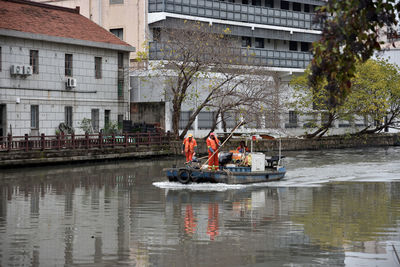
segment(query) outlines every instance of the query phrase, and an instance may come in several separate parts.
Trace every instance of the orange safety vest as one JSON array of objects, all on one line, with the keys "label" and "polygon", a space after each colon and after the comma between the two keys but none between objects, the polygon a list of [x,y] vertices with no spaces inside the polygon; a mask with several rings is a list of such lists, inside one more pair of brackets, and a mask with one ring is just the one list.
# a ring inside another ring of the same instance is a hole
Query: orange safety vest
[{"label": "orange safety vest", "polygon": [[206,141],[207,147],[207,148],[211,147],[215,152],[218,149],[220,141],[219,142],[218,138],[214,137],[216,138],[214,140],[209,137],[208,137]]},{"label": "orange safety vest", "polygon": [[188,152],[194,152],[195,147],[197,147],[197,143],[195,139],[192,136],[192,141],[189,141],[189,137],[188,137],[184,139],[183,143],[185,146],[185,150],[186,154]]}]

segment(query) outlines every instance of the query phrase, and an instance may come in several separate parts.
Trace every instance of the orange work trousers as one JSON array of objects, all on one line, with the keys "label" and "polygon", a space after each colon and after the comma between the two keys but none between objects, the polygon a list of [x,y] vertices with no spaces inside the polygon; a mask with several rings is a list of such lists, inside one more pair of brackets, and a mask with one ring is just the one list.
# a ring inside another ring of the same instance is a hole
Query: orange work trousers
[{"label": "orange work trousers", "polygon": [[208,164],[208,168],[211,169],[217,170],[219,169],[218,152],[213,155],[213,153],[209,152],[208,160],[209,158]]},{"label": "orange work trousers", "polygon": [[186,160],[186,162],[188,162],[192,161],[194,152],[193,152],[187,151],[189,152],[185,152]]}]

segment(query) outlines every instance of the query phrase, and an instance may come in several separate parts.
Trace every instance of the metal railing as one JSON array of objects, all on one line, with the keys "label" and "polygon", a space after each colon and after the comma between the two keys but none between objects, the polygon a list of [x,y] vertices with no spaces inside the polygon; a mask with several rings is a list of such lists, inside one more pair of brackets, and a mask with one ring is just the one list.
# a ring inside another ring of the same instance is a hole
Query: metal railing
[{"label": "metal railing", "polygon": [[249,23],[280,26],[307,29],[319,30],[321,29],[320,25],[314,23],[315,14],[310,13],[278,9],[259,6],[231,3],[221,1],[201,0],[149,0],[149,12],[164,12],[201,17]]},{"label": "metal railing", "polygon": [[169,134],[159,133],[125,133],[121,135],[105,135],[101,134],[69,135],[62,134],[49,136],[49,135],[42,134],[39,136],[31,136],[27,135],[21,136],[15,136],[9,135],[4,137],[0,137],[0,151],[20,151],[51,150],[80,149],[88,149],[97,148],[99,149],[111,147],[111,148],[118,147],[133,147],[159,145],[165,145],[170,143],[171,138]]},{"label": "metal railing", "polygon": [[[312,59],[312,55],[310,52],[290,51],[282,51],[254,48],[226,47],[228,48],[222,48],[227,51],[225,54],[230,55],[230,64],[237,65],[260,66],[276,67],[297,68],[305,69]],[[149,52],[149,60],[179,60],[179,55],[177,53],[171,53],[172,45],[158,42],[151,42]],[[204,57],[208,56],[205,53]],[[221,48],[214,48],[217,49],[221,49]]]}]

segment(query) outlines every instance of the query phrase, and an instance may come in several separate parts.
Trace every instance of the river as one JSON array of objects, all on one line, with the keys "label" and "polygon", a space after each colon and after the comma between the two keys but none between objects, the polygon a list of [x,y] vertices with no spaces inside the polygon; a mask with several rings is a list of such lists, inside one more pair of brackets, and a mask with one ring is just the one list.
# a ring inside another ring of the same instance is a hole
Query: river
[{"label": "river", "polygon": [[353,149],[317,151],[286,152],[287,175],[283,181],[252,185],[224,185],[220,184],[184,185],[166,182],[161,169],[182,163],[182,159],[127,160],[119,162],[29,168],[0,171],[0,266],[399,266],[400,242],[400,147]]}]

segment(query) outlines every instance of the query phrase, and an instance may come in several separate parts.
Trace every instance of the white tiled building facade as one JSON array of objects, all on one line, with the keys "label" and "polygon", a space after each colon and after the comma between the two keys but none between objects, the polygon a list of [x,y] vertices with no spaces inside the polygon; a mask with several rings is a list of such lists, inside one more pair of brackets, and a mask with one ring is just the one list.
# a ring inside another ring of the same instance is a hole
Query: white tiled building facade
[{"label": "white tiled building facade", "polygon": [[[47,135],[54,135],[60,123],[66,123],[74,128],[76,134],[83,133],[80,124],[83,118],[91,119],[95,132],[105,127],[105,121],[116,122],[129,118],[128,87],[129,89],[128,68],[129,51],[117,50],[110,45],[85,41],[67,43],[62,38],[36,37],[28,33],[11,34],[7,35],[7,31],[3,30],[0,33],[0,47],[1,51],[0,64],[0,135],[5,136],[9,134],[16,136],[27,134],[36,135],[43,133]],[[23,67],[27,70],[30,65],[33,74],[13,74],[13,68]],[[75,86],[66,86],[68,79],[73,83],[75,82]]]}]

